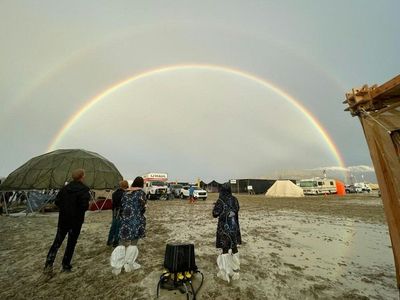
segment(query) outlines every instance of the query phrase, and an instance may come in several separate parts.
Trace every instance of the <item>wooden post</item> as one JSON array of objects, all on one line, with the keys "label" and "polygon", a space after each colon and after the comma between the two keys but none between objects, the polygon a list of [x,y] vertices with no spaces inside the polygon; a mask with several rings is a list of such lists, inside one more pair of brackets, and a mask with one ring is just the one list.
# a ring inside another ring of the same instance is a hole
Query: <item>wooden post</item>
[{"label": "wooden post", "polygon": [[376,174],[381,192],[385,215],[387,220],[394,258],[394,262],[396,270],[397,285],[400,289],[400,159],[398,149],[399,145],[396,145],[392,137],[393,133],[398,133],[400,129],[400,74],[398,76],[378,87],[375,85],[371,87],[365,85],[361,88],[357,89],[352,89],[351,93],[346,94],[346,102],[349,106],[346,110],[351,112],[352,116],[358,116],[362,126]]}]

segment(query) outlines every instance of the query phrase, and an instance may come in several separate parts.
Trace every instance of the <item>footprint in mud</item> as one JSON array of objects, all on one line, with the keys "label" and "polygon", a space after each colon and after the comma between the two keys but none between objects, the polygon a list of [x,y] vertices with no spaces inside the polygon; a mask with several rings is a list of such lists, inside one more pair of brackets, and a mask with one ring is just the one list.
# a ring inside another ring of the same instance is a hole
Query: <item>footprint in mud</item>
[{"label": "footprint in mud", "polygon": [[293,265],[295,264],[288,263],[284,263],[284,265],[289,267],[291,269],[297,271],[303,271],[303,268],[299,266]]}]

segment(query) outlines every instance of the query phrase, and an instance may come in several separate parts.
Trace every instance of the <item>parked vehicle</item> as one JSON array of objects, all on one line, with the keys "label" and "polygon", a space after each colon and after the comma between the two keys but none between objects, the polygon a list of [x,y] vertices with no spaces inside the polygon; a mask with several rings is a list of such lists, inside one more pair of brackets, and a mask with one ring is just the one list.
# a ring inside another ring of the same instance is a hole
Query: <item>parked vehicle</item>
[{"label": "parked vehicle", "polygon": [[369,185],[363,182],[358,182],[360,183],[355,183],[354,186],[362,190],[361,191],[361,192],[365,192],[370,193],[372,189],[371,189]]},{"label": "parked vehicle", "polygon": [[169,186],[169,190],[172,196],[176,198],[178,198],[180,195],[181,190],[183,186],[180,184],[170,184]]},{"label": "parked vehicle", "polygon": [[144,182],[144,186],[143,191],[145,192],[147,199],[159,199],[163,196],[161,195],[166,195],[168,196],[168,188],[166,182],[169,176],[165,173],[149,173],[144,175],[143,176]]},{"label": "parked vehicle", "polygon": [[[206,200],[208,195],[207,191],[204,190],[196,186],[194,188],[194,192],[193,194],[195,199],[199,199]],[[183,199],[188,198],[189,196],[189,190],[190,186],[183,186],[180,192],[180,198]]]},{"label": "parked vehicle", "polygon": [[347,194],[352,193],[361,193],[362,191],[362,189],[354,185],[346,185],[345,190]]},{"label": "parked vehicle", "polygon": [[335,194],[337,192],[336,183],[334,179],[321,178],[317,177],[316,178],[306,179],[300,180],[298,184],[303,190],[304,194],[307,195],[331,194]]}]

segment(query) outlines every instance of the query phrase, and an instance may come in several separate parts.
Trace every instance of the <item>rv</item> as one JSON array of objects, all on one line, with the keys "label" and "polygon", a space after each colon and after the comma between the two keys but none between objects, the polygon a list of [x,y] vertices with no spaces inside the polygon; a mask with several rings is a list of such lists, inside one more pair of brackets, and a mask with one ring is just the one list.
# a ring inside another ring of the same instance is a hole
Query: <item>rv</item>
[{"label": "rv", "polygon": [[309,195],[330,194],[334,194],[337,192],[336,183],[334,179],[322,178],[317,178],[319,177],[315,178],[309,179],[304,179],[299,181],[298,185],[302,188],[305,195]]},{"label": "rv", "polygon": [[144,180],[144,187],[143,191],[145,192],[147,200],[148,199],[160,199],[161,195],[166,195],[168,192],[167,182],[168,178],[168,174],[166,173],[148,173],[142,176]]}]

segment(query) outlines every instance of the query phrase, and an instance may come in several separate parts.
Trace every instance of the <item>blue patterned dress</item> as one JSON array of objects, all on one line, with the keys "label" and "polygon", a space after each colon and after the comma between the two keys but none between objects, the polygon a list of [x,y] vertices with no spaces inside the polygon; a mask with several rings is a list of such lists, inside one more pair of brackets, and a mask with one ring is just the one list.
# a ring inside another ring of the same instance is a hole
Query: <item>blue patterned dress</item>
[{"label": "blue patterned dress", "polygon": [[126,192],[122,198],[121,204],[120,221],[119,239],[123,242],[137,240],[137,239],[145,237],[146,218],[144,214],[145,212],[145,207],[146,203],[145,194],[142,190],[136,190],[131,192]]}]

